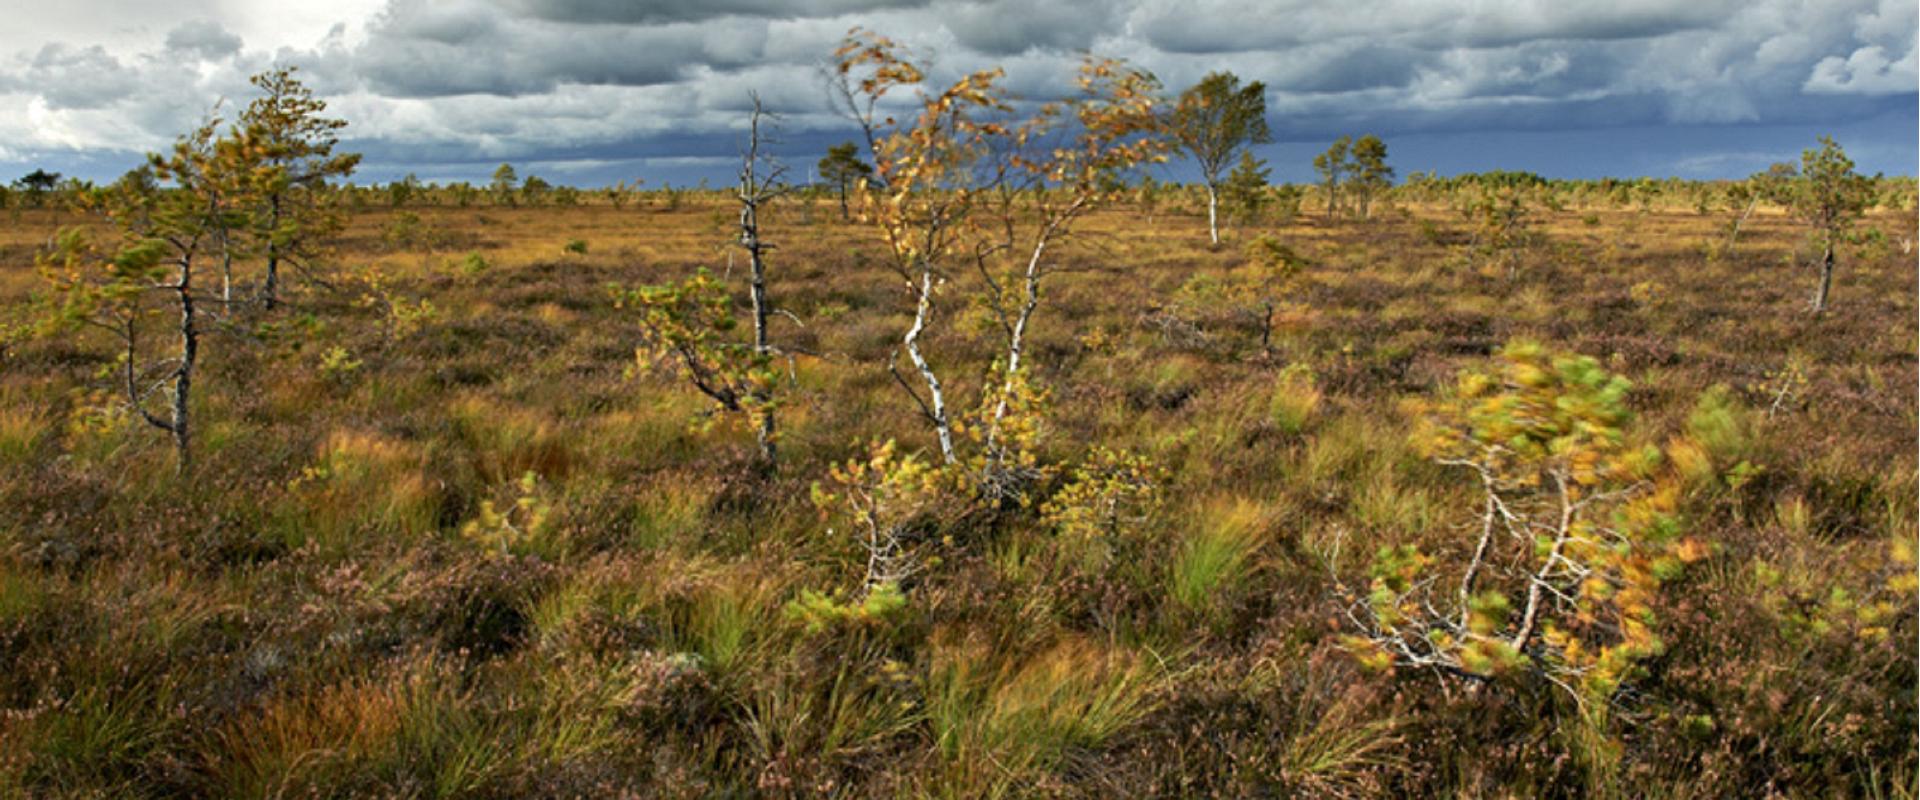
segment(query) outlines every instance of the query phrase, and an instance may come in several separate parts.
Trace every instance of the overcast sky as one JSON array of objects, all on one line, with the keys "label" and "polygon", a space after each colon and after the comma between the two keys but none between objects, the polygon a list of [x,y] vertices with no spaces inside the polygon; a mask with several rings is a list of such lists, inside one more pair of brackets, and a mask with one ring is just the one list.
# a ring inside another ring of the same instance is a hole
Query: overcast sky
[{"label": "overcast sky", "polygon": [[784,150],[800,176],[828,145],[853,133],[828,112],[817,68],[849,28],[862,25],[906,42],[934,63],[936,77],[1002,64],[1016,93],[1040,100],[1067,92],[1080,51],[1124,57],[1153,71],[1174,91],[1219,68],[1265,83],[1276,143],[1261,149],[1279,180],[1306,180],[1311,155],[1340,133],[1378,132],[1399,172],[1525,169],[1556,176],[1655,175],[1738,177],[1794,157],[1820,133],[1833,133],[1867,172],[1914,174],[1920,129],[1917,119],[1916,0],[786,0],[168,0],[0,0],[0,180],[40,167],[98,180],[116,176],[200,121],[220,101],[245,104],[248,75],[277,64],[292,64],[350,125],[348,148],[367,154],[360,181],[383,181],[411,171],[428,180],[482,180],[501,162],[566,183],[726,181],[736,157],[749,90],[784,114]]}]

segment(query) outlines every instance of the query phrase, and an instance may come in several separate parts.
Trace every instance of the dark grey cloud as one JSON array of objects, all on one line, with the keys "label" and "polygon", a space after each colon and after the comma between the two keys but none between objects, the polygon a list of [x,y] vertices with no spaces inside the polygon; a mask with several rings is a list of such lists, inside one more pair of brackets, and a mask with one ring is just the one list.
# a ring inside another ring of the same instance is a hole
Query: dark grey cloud
[{"label": "dark grey cloud", "polygon": [[942,20],[961,45],[985,55],[1011,55],[1038,49],[1074,51],[1090,49],[1100,37],[1120,31],[1125,25],[1124,16],[1114,13],[1114,4],[1100,0],[963,0],[940,6]]},{"label": "dark grey cloud", "polygon": [[[247,97],[246,75],[277,63],[297,64],[368,154],[416,166],[521,160],[556,165],[706,165],[733,152],[751,92],[783,115],[789,140],[810,145],[849,133],[827,108],[818,70],[850,27],[866,27],[896,38],[932,63],[935,82],[987,66],[1004,66],[1008,90],[1031,101],[1070,93],[1080,51],[1124,57],[1156,73],[1173,92],[1221,68],[1267,84],[1274,131],[1287,140],[1316,141],[1346,132],[1455,136],[1477,131],[1578,131],[1617,127],[1841,125],[1913,112],[1920,10],[1912,0],[1620,0],[1604,4],[1529,0],[774,0],[387,0],[379,12],[352,20],[323,39],[249,50],[259,31],[206,5],[183,8],[181,25],[153,25],[148,47],[102,46],[81,37],[0,55],[0,161],[43,152],[158,147],[205,115],[217,99]],[[1748,157],[1693,158],[1690,168]],[[325,13],[299,8],[310,25]]]},{"label": "dark grey cloud", "polygon": [[133,95],[140,89],[140,75],[100,46],[76,47],[60,43],[49,43],[40,49],[23,71],[10,83],[17,89],[34,89],[52,109],[98,109]]},{"label": "dark grey cloud", "polygon": [[208,60],[216,60],[227,57],[239,52],[243,45],[242,39],[215,21],[202,19],[183,23],[169,32],[165,40],[165,45],[168,50],[187,52]]},{"label": "dark grey cloud", "polygon": [[646,25],[680,22],[695,22],[729,16],[741,16],[770,19],[831,17],[893,9],[907,9],[925,6],[929,0],[644,0],[640,3],[629,0],[506,0],[505,6],[533,18],[550,21],[599,24]]},{"label": "dark grey cloud", "polygon": [[759,19],[731,18],[699,23],[676,23],[644,26],[582,25],[512,17],[502,8],[483,4],[399,0],[370,27],[367,40],[352,53],[355,68],[375,92],[402,97],[429,97],[466,94],[520,95],[550,92],[565,84],[646,86],[681,81],[697,68],[734,69],[760,62],[769,23]]},{"label": "dark grey cloud", "polygon": [[1144,0],[1132,12],[1133,33],[1161,50],[1184,53],[1219,53],[1279,49],[1349,39],[1394,43],[1431,49],[1500,47],[1539,41],[1612,41],[1652,37],[1711,27],[1745,4],[1732,0],[1673,2],[1669,0],[1619,0],[1607,4],[1530,0],[1502,0],[1457,4],[1404,0],[1355,0],[1341,3],[1271,2],[1264,0]]}]

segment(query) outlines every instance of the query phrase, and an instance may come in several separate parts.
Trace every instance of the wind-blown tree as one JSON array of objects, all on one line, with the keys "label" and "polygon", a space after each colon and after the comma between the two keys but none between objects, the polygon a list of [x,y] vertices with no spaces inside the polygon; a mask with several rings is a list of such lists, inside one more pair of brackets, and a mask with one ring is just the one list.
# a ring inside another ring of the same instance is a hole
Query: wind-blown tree
[{"label": "wind-blown tree", "polygon": [[516,170],[509,163],[502,163],[492,174],[488,189],[496,206],[512,206],[516,204],[519,181]]},{"label": "wind-blown tree", "polygon": [[[926,75],[893,40],[856,28],[835,53],[831,85],[840,108],[860,126],[872,156],[878,185],[867,185],[862,192],[863,214],[880,228],[893,269],[913,298],[913,320],[900,343],[922,384],[919,391],[897,370],[897,354],[889,359],[889,370],[933,427],[946,465],[958,463],[950,414],[942,381],[922,350],[921,341],[933,319],[937,292],[950,259],[968,234],[967,223],[975,201],[973,169],[985,153],[989,137],[1004,133],[1006,128],[985,118],[1009,110],[998,83],[1004,72],[998,69],[970,73],[944,89],[933,93],[922,88]],[[895,90],[917,90],[919,110],[910,120],[877,117],[876,104]]]},{"label": "wind-blown tree", "polygon": [[1372,134],[1367,134],[1352,142],[1349,185],[1354,198],[1358,213],[1363,219],[1368,217],[1373,199],[1391,187],[1394,170],[1386,164],[1387,148],[1380,138]]},{"label": "wind-blown tree", "polygon": [[1625,400],[1630,383],[1608,373],[1591,358],[1556,356],[1531,343],[1514,342],[1501,351],[1496,369],[1462,374],[1457,397],[1431,406],[1414,441],[1440,464],[1456,469],[1480,489],[1480,510],[1471,545],[1428,554],[1410,544],[1382,547],[1374,559],[1370,592],[1355,602],[1350,616],[1364,633],[1348,637],[1346,645],[1372,667],[1432,670],[1441,675],[1484,682],[1531,672],[1565,689],[1578,701],[1605,704],[1643,659],[1661,652],[1652,610],[1661,585],[1707,549],[1686,536],[1679,510],[1682,479],[1658,447],[1633,442],[1633,416]]},{"label": "wind-blown tree", "polygon": [[858,157],[858,143],[849,141],[829,148],[827,155],[820,160],[817,165],[820,178],[836,189],[843,222],[850,219],[848,200],[849,190],[860,181],[868,179],[873,174],[873,168]]},{"label": "wind-blown tree", "polygon": [[1265,86],[1258,80],[1242,86],[1239,77],[1230,72],[1215,72],[1181,94],[1169,120],[1169,130],[1182,149],[1194,159],[1201,171],[1207,192],[1210,242],[1219,244],[1218,217],[1219,190],[1224,171],[1243,148],[1273,140],[1266,118]]},{"label": "wind-blown tree", "polygon": [[295,77],[296,68],[288,67],[257,74],[249,80],[265,94],[251,102],[239,117],[240,134],[247,148],[255,150],[261,166],[256,172],[252,191],[259,206],[255,227],[265,265],[261,297],[268,309],[278,305],[280,268],[283,262],[311,270],[318,243],[343,228],[343,219],[320,201],[329,180],[350,176],[362,157],[356,153],[334,153],[344,120],[321,116],[328,104],[313,97],[311,90]]},{"label": "wind-blown tree", "polygon": [[1326,196],[1326,215],[1331,220],[1340,209],[1339,192],[1347,174],[1353,166],[1348,157],[1352,144],[1351,137],[1343,135],[1334,141],[1327,150],[1314,158],[1313,165],[1321,180]]},{"label": "wind-blown tree", "polygon": [[[1062,269],[1056,253],[1081,218],[1126,188],[1113,178],[1148,163],[1163,161],[1169,148],[1155,105],[1160,83],[1150,74],[1118,60],[1088,57],[1079,69],[1080,96],[1070,101],[1044,104],[1031,118],[1006,130],[995,151],[1004,155],[995,179],[994,225],[973,251],[986,291],[987,306],[1005,338],[1006,350],[998,364],[1000,384],[988,394],[989,413],[981,428],[982,457],[976,473],[980,489],[991,499],[1021,498],[1031,475],[1018,468],[1029,455],[1006,436],[1010,413],[1037,398],[1023,373],[1026,340],[1047,278]],[[1013,255],[1013,263],[1003,270],[992,267],[994,256]],[[1069,141],[1055,141],[1055,132],[1072,131]],[[1010,427],[1026,429],[1024,421]]]},{"label": "wind-blown tree", "polygon": [[[168,185],[157,190],[141,180],[122,181],[109,192],[108,213],[121,237],[110,250],[96,250],[78,230],[63,233],[56,256],[43,260],[40,270],[52,288],[44,332],[99,331],[117,343],[113,377],[125,407],[142,421],[169,434],[175,444],[177,469],[186,473],[192,465],[192,390],[207,313],[195,281],[202,256],[207,255],[219,230],[233,222],[232,165],[245,163],[246,143],[238,138],[217,138],[219,120],[213,120],[177,142],[169,155],[150,155],[151,176]],[[158,330],[170,316],[174,321],[174,344],[166,349],[155,344],[165,335]],[[155,397],[165,400],[156,410]]]},{"label": "wind-blown tree", "polygon": [[1822,252],[1820,277],[1812,302],[1812,311],[1818,315],[1827,309],[1838,245],[1849,239],[1854,225],[1873,202],[1872,181],[1854,171],[1854,163],[1831,137],[1821,136],[1819,149],[1807,149],[1803,153],[1799,179],[1786,183],[1786,204],[1791,214],[1811,229],[1815,244]]}]

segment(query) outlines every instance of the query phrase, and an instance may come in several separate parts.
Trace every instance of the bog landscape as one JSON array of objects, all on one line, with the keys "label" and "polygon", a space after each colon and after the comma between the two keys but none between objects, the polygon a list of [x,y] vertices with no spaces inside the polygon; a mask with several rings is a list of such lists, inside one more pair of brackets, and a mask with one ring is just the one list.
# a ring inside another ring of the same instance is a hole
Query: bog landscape
[{"label": "bog landscape", "polygon": [[1355,130],[1314,159],[1315,183],[1275,183],[1251,147],[1271,140],[1262,83],[1224,71],[1171,87],[1131,63],[1087,56],[1067,97],[1019,97],[1014,64],[937,80],[914,49],[857,28],[821,72],[849,141],[803,160],[771,157],[782,121],[755,101],[739,115],[735,182],[570,186],[503,163],[488,182],[355,182],[354,124],[286,67],[272,69],[147,164],[109,183],[31,172],[0,194],[0,788],[7,797],[1915,797],[1916,777],[1916,188],[1914,178],[1860,174],[1839,141],[1809,138],[1803,156],[1742,180],[1562,179],[1513,170],[1440,175],[1392,156],[1393,140]]}]

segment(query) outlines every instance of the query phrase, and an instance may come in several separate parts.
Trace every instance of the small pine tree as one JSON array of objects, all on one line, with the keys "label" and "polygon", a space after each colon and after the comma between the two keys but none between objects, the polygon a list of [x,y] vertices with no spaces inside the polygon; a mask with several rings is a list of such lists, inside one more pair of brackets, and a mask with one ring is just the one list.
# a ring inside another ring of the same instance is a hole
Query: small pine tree
[{"label": "small pine tree", "polygon": [[1812,311],[1817,314],[1826,311],[1835,266],[1837,245],[1850,240],[1854,225],[1873,202],[1872,182],[1854,171],[1854,163],[1831,137],[1821,136],[1821,147],[1804,151],[1798,180],[1789,183],[1786,191],[1789,211],[1811,229],[1815,244],[1822,253],[1820,278],[1812,302]]},{"label": "small pine tree", "polygon": [[1221,193],[1229,218],[1243,225],[1256,225],[1263,221],[1267,209],[1274,200],[1269,185],[1271,170],[1264,159],[1255,158],[1250,151],[1243,151],[1239,160],[1223,185]]}]

